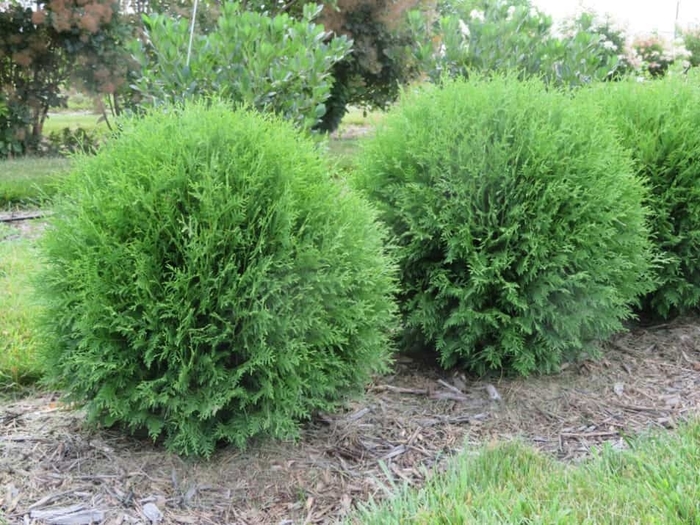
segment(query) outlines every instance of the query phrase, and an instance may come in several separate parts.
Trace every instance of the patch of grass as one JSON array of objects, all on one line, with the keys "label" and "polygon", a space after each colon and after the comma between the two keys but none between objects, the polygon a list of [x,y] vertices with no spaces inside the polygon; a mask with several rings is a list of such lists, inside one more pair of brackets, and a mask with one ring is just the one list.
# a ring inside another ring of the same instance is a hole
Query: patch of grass
[{"label": "patch of grass", "polygon": [[350,523],[386,525],[393,524],[455,524],[468,523],[491,524],[618,524],[622,523],[675,524],[700,523],[700,421],[681,428],[677,434],[657,433],[633,440],[630,450],[621,452],[607,447],[595,458],[583,464],[573,465],[562,463],[519,443],[507,443],[481,449],[476,453],[464,452],[443,475],[436,475],[419,491],[394,487],[386,503],[369,505],[351,519]]},{"label": "patch of grass", "polygon": [[0,389],[6,389],[30,383],[39,378],[41,371],[37,355],[36,335],[33,329],[33,320],[37,316],[39,307],[33,298],[33,291],[31,280],[40,267],[34,244],[26,240],[8,240],[10,229],[6,226],[0,224],[0,290]]},{"label": "patch of grass", "polygon": [[0,161],[0,209],[37,207],[42,205],[55,194],[57,182],[60,180],[60,176],[66,173],[70,165],[69,160],[62,158],[24,158],[16,160],[8,160]]},{"label": "patch of grass", "polygon": [[350,107],[348,112],[344,117],[339,127],[337,136],[343,138],[336,138],[335,133],[328,143],[328,151],[331,157],[336,163],[341,172],[349,172],[354,171],[357,166],[356,161],[362,135],[362,133],[353,132],[350,128],[355,127],[373,128],[384,119],[385,113],[381,111],[373,111],[365,112],[360,108]]},{"label": "patch of grass", "polygon": [[99,132],[108,132],[106,123],[103,121],[99,122],[100,115],[89,113],[82,113],[51,113],[45,121],[43,131],[44,135],[47,136],[54,131],[58,132],[67,127],[73,129],[80,127],[88,131],[95,130]]},{"label": "patch of grass", "polygon": [[351,171],[356,168],[356,164],[357,154],[359,150],[359,143],[358,139],[347,139],[331,138],[328,143],[328,147],[329,157],[335,162],[337,167],[343,172]]},{"label": "patch of grass", "polygon": [[87,111],[94,112],[96,108],[96,102],[94,97],[78,92],[71,92],[68,97],[67,104],[67,111]]},{"label": "patch of grass", "polygon": [[363,109],[355,107],[350,107],[347,114],[343,118],[340,126],[342,131],[343,126],[353,125],[354,126],[373,126],[380,122],[384,116],[385,113],[381,111],[364,111]]}]

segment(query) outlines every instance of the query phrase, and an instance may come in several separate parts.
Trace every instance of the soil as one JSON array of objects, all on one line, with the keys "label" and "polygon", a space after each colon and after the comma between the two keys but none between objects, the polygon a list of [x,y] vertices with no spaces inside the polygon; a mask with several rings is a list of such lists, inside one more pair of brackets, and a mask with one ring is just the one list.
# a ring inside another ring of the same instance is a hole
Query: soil
[{"label": "soil", "polygon": [[163,451],[159,446],[110,430],[93,429],[84,425],[84,414],[58,402],[58,394],[48,392],[26,396],[0,404],[0,506],[10,524],[68,523],[145,524],[285,524],[338,523],[359,503],[386,497],[393,485],[405,483],[419,487],[429,473],[440,470],[455,453],[498,440],[519,439],[564,461],[581,461],[605,442],[624,450],[628,437],[655,428],[671,429],[700,411],[700,318],[679,320],[666,325],[633,329],[612,339],[604,348],[604,358],[565,365],[559,374],[544,377],[479,379],[445,373],[425,363],[405,357],[398,358],[391,375],[376,379],[360,400],[352,401],[339,413],[319,415],[304,426],[299,442],[255,442],[245,451],[222,449],[208,461],[184,460]]}]

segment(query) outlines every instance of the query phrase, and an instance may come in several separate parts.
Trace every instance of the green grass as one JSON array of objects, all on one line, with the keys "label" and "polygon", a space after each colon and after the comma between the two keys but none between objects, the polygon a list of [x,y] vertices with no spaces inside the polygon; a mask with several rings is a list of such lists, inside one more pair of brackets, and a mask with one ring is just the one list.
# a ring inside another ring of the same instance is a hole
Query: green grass
[{"label": "green grass", "polygon": [[596,458],[578,465],[565,464],[518,443],[511,442],[483,448],[475,453],[466,452],[454,462],[446,474],[434,476],[420,491],[397,487],[387,488],[390,498],[386,503],[370,504],[348,522],[368,525],[413,524],[437,525],[458,524],[685,524],[700,523],[700,421],[683,427],[676,433],[659,433],[632,440],[631,450],[620,452],[607,447]]},{"label": "green grass", "polygon": [[31,280],[39,268],[38,258],[34,245],[28,240],[6,239],[12,230],[8,227],[0,224],[0,389],[6,389],[33,382],[39,378],[41,372],[36,350],[36,336],[33,330],[33,320],[38,313],[38,306],[32,298],[33,292]]},{"label": "green grass", "polygon": [[366,112],[360,108],[350,107],[347,114],[343,117],[340,128],[347,125],[362,126],[371,126],[375,125],[381,121],[384,115],[384,113],[380,111],[370,111]]},{"label": "green grass", "polygon": [[44,135],[47,136],[52,132],[58,132],[67,127],[74,129],[80,126],[87,131],[95,130],[99,132],[107,132],[108,130],[105,121],[99,122],[100,115],[89,113],[84,113],[51,113],[45,121],[43,131]]},{"label": "green grass", "polygon": [[67,111],[94,111],[96,106],[94,97],[78,92],[72,91],[68,94],[67,107]]},{"label": "green grass", "polygon": [[0,209],[37,207],[42,205],[55,194],[56,184],[60,179],[61,175],[66,173],[70,165],[68,159],[58,158],[24,158],[16,160],[6,160],[0,161]]},{"label": "green grass", "polygon": [[356,168],[356,164],[357,154],[359,150],[359,143],[357,139],[343,139],[333,138],[328,141],[328,151],[331,162],[343,172],[350,172]]},{"label": "green grass", "polygon": [[360,145],[361,137],[355,134],[344,136],[352,127],[361,127],[372,128],[383,120],[385,113],[378,111],[373,111],[364,113],[363,110],[355,107],[350,107],[348,112],[344,117],[338,129],[338,135],[343,138],[330,138],[328,145],[328,150],[332,159],[336,162],[341,171],[351,171],[355,169],[356,165],[356,160]]}]

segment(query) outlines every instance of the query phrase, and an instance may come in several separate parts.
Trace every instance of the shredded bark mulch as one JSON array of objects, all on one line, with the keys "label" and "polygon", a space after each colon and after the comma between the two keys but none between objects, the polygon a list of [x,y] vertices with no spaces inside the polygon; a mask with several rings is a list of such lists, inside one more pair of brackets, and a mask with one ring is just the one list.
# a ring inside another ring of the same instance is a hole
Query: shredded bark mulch
[{"label": "shredded bark mulch", "polygon": [[700,320],[684,320],[673,324],[632,331],[608,343],[603,360],[573,363],[554,376],[514,379],[475,380],[459,375],[449,375],[423,363],[401,357],[392,376],[381,378],[367,390],[364,399],[351,403],[343,413],[320,416],[305,426],[300,442],[259,442],[245,451],[221,450],[209,461],[182,460],[151,443],[111,431],[86,428],[81,411],[72,411],[58,403],[56,394],[36,395],[0,405],[0,507],[10,524],[137,524],[287,524],[336,523],[342,521],[356,504],[385,497],[396,484],[420,485],[428,474],[442,468],[448,458],[464,449],[497,440],[518,438],[565,461],[579,461],[605,442],[625,449],[626,437],[657,427],[674,429],[681,421],[697,415],[700,408]]}]

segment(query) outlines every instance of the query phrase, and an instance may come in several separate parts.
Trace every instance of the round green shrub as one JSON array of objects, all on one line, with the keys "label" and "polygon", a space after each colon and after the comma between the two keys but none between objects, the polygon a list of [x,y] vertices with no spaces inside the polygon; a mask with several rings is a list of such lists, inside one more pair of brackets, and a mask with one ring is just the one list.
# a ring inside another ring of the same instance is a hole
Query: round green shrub
[{"label": "round green shrub", "polygon": [[650,246],[642,201],[646,190],[632,172],[630,161],[610,130],[595,113],[591,104],[575,103],[562,93],[548,92],[540,82],[518,82],[509,77],[492,80],[454,81],[408,94],[364,147],[357,184],[378,203],[385,222],[392,228],[400,262],[401,282],[400,302],[407,331],[407,344],[437,350],[444,367],[458,364],[480,373],[494,368],[525,373],[556,370],[562,359],[597,350],[594,342],[620,329],[622,320],[631,316],[630,304],[650,289]]},{"label": "round green shrub", "polygon": [[332,179],[312,140],[299,135],[287,124],[215,102],[151,113],[142,120],[127,123],[121,135],[92,158],[80,158],[56,206],[56,214],[42,244],[48,267],[41,279],[46,309],[42,322],[48,373],[77,402],[84,403],[90,420],[105,425],[119,424],[132,431],[163,439],[168,449],[182,455],[210,455],[218,441],[244,446],[252,436],[295,437],[300,421],[318,410],[331,410],[338,400],[361,389],[373,373],[384,370],[389,361],[391,332],[395,330],[395,265],[385,251],[385,231],[366,200]]},{"label": "round green shrub", "polygon": [[602,85],[582,92],[579,97],[597,101],[616,127],[621,143],[631,151],[638,175],[646,181],[651,191],[646,204],[651,211],[650,226],[661,260],[657,271],[659,284],[657,289],[643,299],[642,312],[653,318],[666,318],[696,310],[700,303],[700,157],[700,89],[696,79],[672,76],[662,80],[642,83],[630,81]]}]

